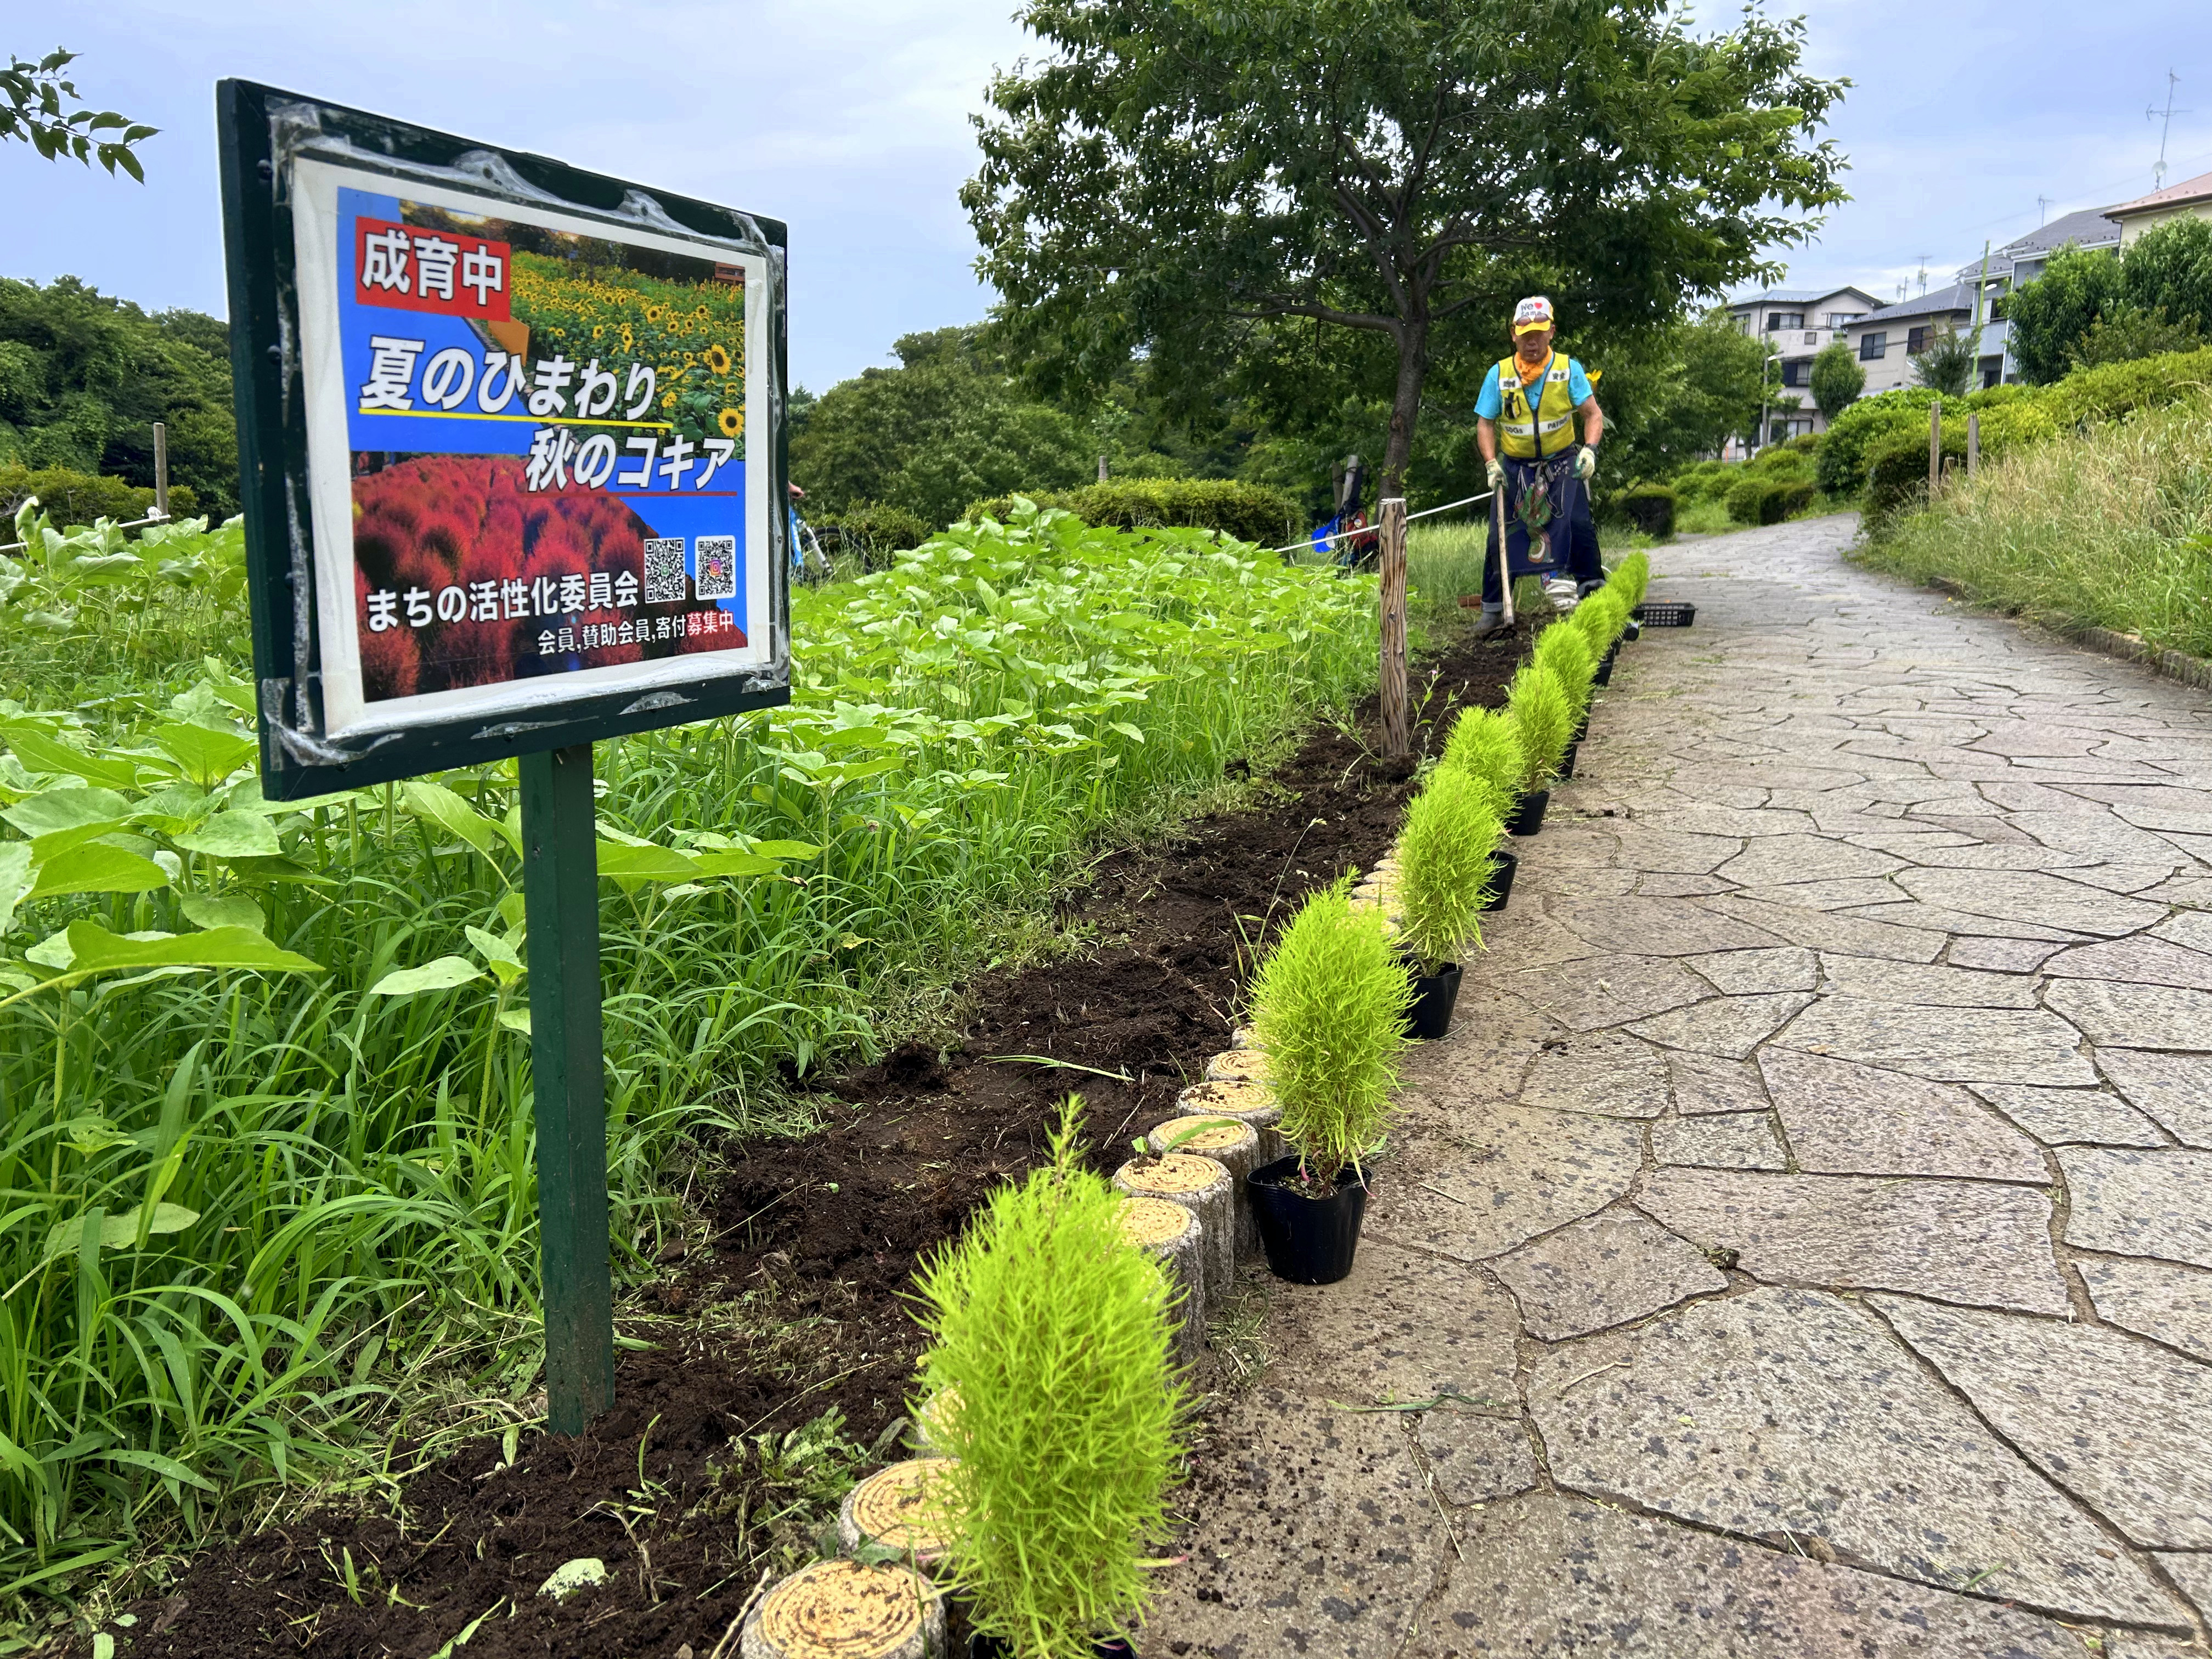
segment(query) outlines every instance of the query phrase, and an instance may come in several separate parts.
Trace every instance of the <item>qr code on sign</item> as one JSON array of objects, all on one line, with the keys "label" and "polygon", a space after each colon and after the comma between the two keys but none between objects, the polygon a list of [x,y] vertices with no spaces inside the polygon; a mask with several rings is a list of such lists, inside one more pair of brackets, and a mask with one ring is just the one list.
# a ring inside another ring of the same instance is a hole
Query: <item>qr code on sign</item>
[{"label": "qr code on sign", "polygon": [[695,598],[702,602],[734,599],[737,589],[736,540],[734,535],[702,536],[696,538],[696,569],[695,583]]},{"label": "qr code on sign", "polygon": [[642,542],[644,562],[643,601],[647,605],[681,603],[685,599],[685,544],[684,538],[647,538]]}]

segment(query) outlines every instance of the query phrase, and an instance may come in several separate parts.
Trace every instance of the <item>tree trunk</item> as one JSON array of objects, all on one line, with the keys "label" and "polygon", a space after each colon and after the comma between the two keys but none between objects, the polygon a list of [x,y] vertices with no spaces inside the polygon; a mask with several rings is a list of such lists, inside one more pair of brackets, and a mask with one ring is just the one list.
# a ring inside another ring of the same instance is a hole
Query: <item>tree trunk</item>
[{"label": "tree trunk", "polygon": [[1425,368],[1425,319],[1407,323],[1400,333],[1397,380],[1381,481],[1378,541],[1380,624],[1379,700],[1385,756],[1395,759],[1410,753],[1407,644],[1407,508],[1403,483],[1409,463]]}]

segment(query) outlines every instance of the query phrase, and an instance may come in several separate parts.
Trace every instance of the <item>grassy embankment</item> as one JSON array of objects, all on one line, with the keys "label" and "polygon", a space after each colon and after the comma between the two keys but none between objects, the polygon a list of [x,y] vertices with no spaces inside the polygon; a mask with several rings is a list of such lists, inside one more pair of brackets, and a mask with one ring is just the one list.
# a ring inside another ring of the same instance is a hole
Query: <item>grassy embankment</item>
[{"label": "grassy embankment", "polygon": [[2023,447],[1983,466],[1972,482],[1954,475],[1932,507],[1899,514],[1873,526],[1863,558],[1869,565],[1922,583],[1938,574],[1965,585],[1984,603],[2063,627],[2070,623],[2100,626],[2200,658],[2212,658],[2212,392],[2200,392],[2181,401]]}]

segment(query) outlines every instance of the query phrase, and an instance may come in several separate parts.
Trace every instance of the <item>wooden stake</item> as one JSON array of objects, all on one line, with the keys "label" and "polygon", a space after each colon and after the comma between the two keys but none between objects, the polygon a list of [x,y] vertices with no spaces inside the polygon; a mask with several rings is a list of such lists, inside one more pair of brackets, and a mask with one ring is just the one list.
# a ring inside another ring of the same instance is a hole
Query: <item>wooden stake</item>
[{"label": "wooden stake", "polygon": [[1966,441],[1966,473],[1970,480],[1975,477],[1978,469],[1978,411],[1969,413]]},{"label": "wooden stake", "polygon": [[169,517],[168,497],[169,488],[166,422],[155,422],[153,425],[155,479],[155,516],[164,520]]},{"label": "wooden stake", "polygon": [[1941,405],[1940,402],[1930,405],[1930,428],[1929,458],[1929,500],[1932,505],[1939,491],[1941,481],[1941,452],[1942,433]]},{"label": "wooden stake", "polygon": [[1380,698],[1384,751],[1392,759],[1409,754],[1407,635],[1407,509],[1404,497],[1385,497],[1380,503],[1379,548],[1381,579],[1380,605],[1381,634]]}]

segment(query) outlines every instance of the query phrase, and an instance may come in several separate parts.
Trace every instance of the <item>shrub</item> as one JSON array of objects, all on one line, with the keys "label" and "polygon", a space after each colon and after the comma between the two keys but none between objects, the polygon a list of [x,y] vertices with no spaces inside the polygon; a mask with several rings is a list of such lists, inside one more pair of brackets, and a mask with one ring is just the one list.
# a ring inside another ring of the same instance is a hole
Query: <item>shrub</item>
[{"label": "shrub", "polygon": [[[120,479],[58,468],[31,471],[19,465],[0,465],[0,520],[11,526],[21,502],[34,495],[56,527],[89,526],[100,518],[126,524],[144,518],[152,511],[155,492]],[[172,485],[169,512],[173,520],[193,516],[198,507],[198,494],[188,486]]]},{"label": "shrub", "polygon": [[1608,580],[1608,588],[1618,587],[1630,609],[1641,603],[1649,581],[1650,562],[1647,555],[1641,551],[1629,553],[1617,566]]},{"label": "shrub", "polygon": [[1601,658],[1625,629],[1629,608],[1623,594],[1610,582],[1607,586],[1583,601],[1570,618],[1581,632],[1594,654]]},{"label": "shrub", "polygon": [[1419,958],[1424,974],[1433,975],[1468,942],[1480,943],[1477,919],[1490,873],[1491,855],[1503,827],[1490,787],[1454,769],[1439,768],[1409,805],[1397,845],[1397,897],[1405,945]]},{"label": "shrub", "polygon": [[2170,404],[2212,384],[2212,347],[2197,351],[2170,354],[2087,368],[2069,375],[2044,392],[2043,404],[2056,426],[2062,428],[2120,418],[2139,410]]},{"label": "shrub", "polygon": [[[1288,495],[1279,491],[1229,479],[1133,479],[1112,481],[1031,496],[1041,507],[1063,507],[1091,526],[1127,528],[1184,526],[1218,531],[1234,538],[1264,547],[1284,545],[1296,536],[1297,509]],[[971,520],[988,516],[1005,523],[1013,512],[1014,497],[1005,496],[974,502],[964,515]]]},{"label": "shrub", "polygon": [[1396,1077],[1396,1056],[1408,1042],[1401,1024],[1413,993],[1404,966],[1387,939],[1380,910],[1352,908],[1345,878],[1311,895],[1262,963],[1251,986],[1255,1044],[1267,1053],[1269,1081],[1283,1113],[1279,1131],[1297,1148],[1302,1172],[1313,1181],[1331,1182],[1347,1164],[1355,1167],[1380,1143]]},{"label": "shrub", "polygon": [[1051,1162],[1020,1184],[1000,1184],[962,1238],[929,1261],[918,1278],[921,1322],[933,1340],[922,1363],[924,1399],[957,1398],[957,1410],[935,1413],[935,1436],[951,1462],[939,1490],[951,1534],[952,1586],[969,1598],[976,1628],[1037,1659],[1089,1659],[1096,1637],[1133,1625],[1151,1593],[1146,1543],[1170,1532],[1165,1501],[1181,1456],[1177,1428],[1188,1404],[1172,1369],[1171,1287],[1158,1264],[1122,1238],[1121,1195],[1079,1162],[1077,1100],[1070,1099],[1051,1146]]},{"label": "shrub", "polygon": [[1588,705],[1592,692],[1597,658],[1584,632],[1564,618],[1548,624],[1537,637],[1532,653],[1533,661],[1551,672],[1565,691],[1572,714],[1578,719]]},{"label": "shrub", "polygon": [[1470,708],[1462,709],[1454,724],[1440,759],[1440,768],[1458,772],[1484,789],[1490,797],[1493,811],[1502,818],[1521,790],[1526,769],[1526,756],[1519,732],[1511,720],[1501,711]]},{"label": "shrub", "polygon": [[1816,487],[1811,480],[1795,480],[1770,486],[1769,500],[1774,509],[1771,517],[1763,514],[1762,522],[1778,522],[1795,516],[1810,507],[1817,494]]},{"label": "shrub", "polygon": [[860,502],[836,514],[812,520],[829,552],[853,556],[868,569],[882,568],[895,553],[918,547],[930,538],[931,529],[920,517],[900,507],[870,502]]},{"label": "shrub", "polygon": [[[1927,494],[1928,439],[1925,432],[1895,434],[1883,441],[1870,454],[1863,510],[1870,521],[1881,521],[1913,503],[1924,501]],[[1963,464],[1966,446],[1962,422],[1946,422],[1941,437],[1945,467]]]},{"label": "shrub", "polygon": [[1509,689],[1506,709],[1522,747],[1522,770],[1519,786],[1525,793],[1543,790],[1555,774],[1570,740],[1577,716],[1565,689],[1548,668],[1532,660],[1520,667]]},{"label": "shrub", "polygon": [[1674,489],[1662,484],[1640,483],[1629,488],[1618,500],[1622,513],[1638,530],[1655,539],[1665,539],[1673,536],[1677,497]]},{"label": "shrub", "polygon": [[1732,521],[1746,525],[1755,525],[1760,522],[1760,515],[1768,487],[1766,479],[1748,474],[1738,481],[1729,490],[1726,498],[1727,510]]},{"label": "shrub", "polygon": [[1820,489],[1833,496],[1856,495],[1868,481],[1869,450],[1899,432],[1916,430],[1925,435],[1929,406],[1939,400],[1936,394],[1921,386],[1896,389],[1855,402],[1831,424],[1817,456],[1816,481]]}]

